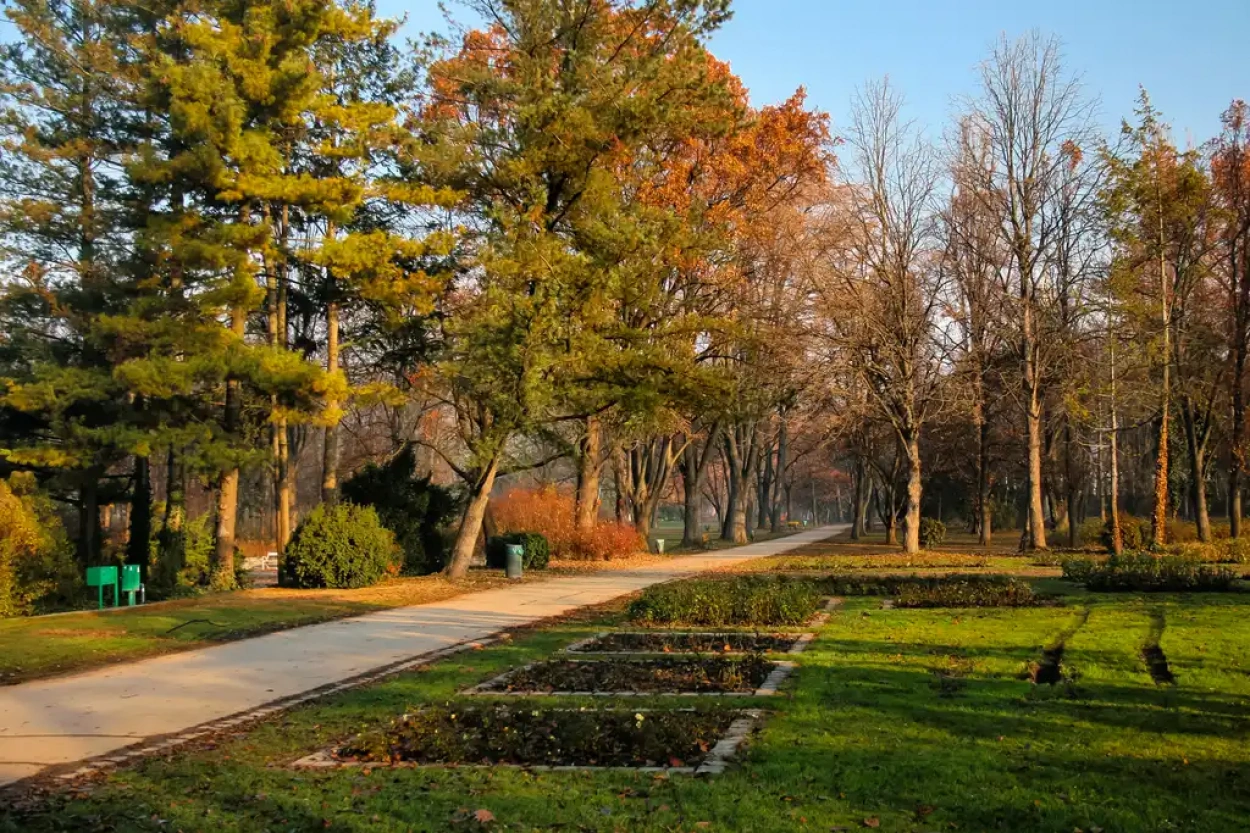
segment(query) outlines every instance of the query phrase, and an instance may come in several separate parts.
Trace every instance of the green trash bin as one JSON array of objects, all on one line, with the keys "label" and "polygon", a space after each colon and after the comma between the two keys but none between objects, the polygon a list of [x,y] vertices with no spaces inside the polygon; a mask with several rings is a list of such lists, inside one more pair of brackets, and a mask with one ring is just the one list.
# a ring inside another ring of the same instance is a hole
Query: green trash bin
[{"label": "green trash bin", "polygon": [[135,594],[142,589],[140,565],[127,564],[121,567],[120,593],[128,594],[128,606],[135,606]]},{"label": "green trash bin", "polygon": [[524,553],[523,546],[519,544],[508,544],[506,547],[506,559],[505,566],[506,576],[510,579],[521,579],[523,571],[523,557]]},{"label": "green trash bin", "polygon": [[119,603],[118,582],[118,568],[114,565],[109,566],[88,567],[86,573],[86,583],[88,587],[96,587],[98,591],[98,608],[102,609],[104,605],[104,588],[110,585],[113,589],[113,607]]}]

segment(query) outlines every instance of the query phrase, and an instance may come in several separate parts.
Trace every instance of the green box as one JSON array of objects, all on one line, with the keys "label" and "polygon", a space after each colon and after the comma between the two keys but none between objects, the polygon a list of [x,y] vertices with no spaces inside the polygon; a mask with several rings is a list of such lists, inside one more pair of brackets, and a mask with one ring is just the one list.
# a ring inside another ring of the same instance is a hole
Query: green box
[{"label": "green box", "polygon": [[135,603],[135,595],[142,587],[140,566],[135,564],[122,565],[121,572],[120,592],[128,595],[128,605],[133,606]]},{"label": "green box", "polygon": [[118,569],[116,565],[106,566],[88,567],[86,573],[86,584],[90,587],[96,587],[98,591],[98,608],[104,608],[104,587],[109,586],[114,587],[113,598],[113,603],[115,607],[119,601],[118,584]]}]

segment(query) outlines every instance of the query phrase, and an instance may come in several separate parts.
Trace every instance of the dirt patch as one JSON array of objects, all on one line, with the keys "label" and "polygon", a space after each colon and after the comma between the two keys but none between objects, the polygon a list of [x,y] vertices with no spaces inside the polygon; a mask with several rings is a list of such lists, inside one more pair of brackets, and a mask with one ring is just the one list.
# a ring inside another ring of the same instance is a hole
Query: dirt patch
[{"label": "dirt patch", "polygon": [[1166,628],[1166,618],[1163,609],[1157,608],[1150,612],[1151,625],[1148,633],[1146,642],[1141,651],[1141,656],[1146,665],[1152,679],[1156,685],[1171,685],[1176,683],[1176,677],[1170,668],[1165,654],[1160,645],[1163,633]]},{"label": "dirt patch", "polygon": [[54,628],[37,630],[34,635],[42,637],[102,638],[111,638],[123,635],[127,632],[123,629],[119,630],[97,629]]},{"label": "dirt patch", "polygon": [[1066,643],[1087,623],[1091,610],[1087,607],[1080,611],[1071,625],[1059,632],[1049,645],[1043,648],[1041,661],[1029,663],[1028,678],[1036,685],[1048,685],[1053,686],[1066,680],[1066,676],[1062,664]]}]

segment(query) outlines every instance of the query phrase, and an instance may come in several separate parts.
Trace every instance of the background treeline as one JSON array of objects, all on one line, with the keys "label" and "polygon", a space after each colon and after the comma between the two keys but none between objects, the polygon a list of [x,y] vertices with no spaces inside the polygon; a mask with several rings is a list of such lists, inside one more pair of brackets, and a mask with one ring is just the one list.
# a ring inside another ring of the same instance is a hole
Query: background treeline
[{"label": "background treeline", "polygon": [[[908,551],[919,548],[921,514],[966,522],[988,543],[995,528],[1022,526],[1037,549],[1091,516],[1150,515],[1158,543],[1181,514],[1203,539],[1217,533],[1208,516],[1226,512],[1237,536],[1246,442],[1244,380],[1250,313],[1250,133],[1240,101],[1225,113],[1223,134],[1199,147],[1178,149],[1146,96],[1120,138],[1098,135],[1095,106],[1044,36],[1000,41],[981,67],[981,89],[937,140],[913,126],[888,84],[866,84],[838,138],[802,94],[761,108],[705,41],[729,15],[727,0],[475,0],[465,5],[486,26],[406,45],[368,3],[9,1],[14,40],[0,55],[0,243],[5,261],[0,306],[0,474],[9,527],[45,531],[41,536],[1,535],[0,575],[15,609],[67,603],[83,566],[120,560],[141,565],[153,590],[236,586],[238,545],[285,550],[305,517],[319,525],[380,521],[398,541],[408,571],[463,574],[496,522],[490,496],[517,484],[552,488],[508,497],[506,514],[560,520],[564,553],[594,558],[637,547],[660,517],[682,518],[688,546],[711,533],[735,542],[793,519],[879,521]],[[317,510],[347,500],[376,514]],[[57,514],[71,518],[68,536],[52,532]]]}]

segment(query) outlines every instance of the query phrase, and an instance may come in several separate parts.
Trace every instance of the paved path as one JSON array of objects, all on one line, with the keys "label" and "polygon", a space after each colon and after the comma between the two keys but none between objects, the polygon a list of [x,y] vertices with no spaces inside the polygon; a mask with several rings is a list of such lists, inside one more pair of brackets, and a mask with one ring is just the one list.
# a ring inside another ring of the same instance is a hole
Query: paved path
[{"label": "paved path", "polygon": [[603,572],[469,594],[443,602],[400,608],[102,669],[78,675],[0,688],[0,786],[34,775],[47,766],[70,763],[105,754],[150,738],[181,732],[186,729],[366,673],[372,670],[588,605],[597,604],[671,578],[758,557],[781,553],[834,535],[840,527],[825,527],[774,540],[696,556],[683,556],[635,570]]}]

